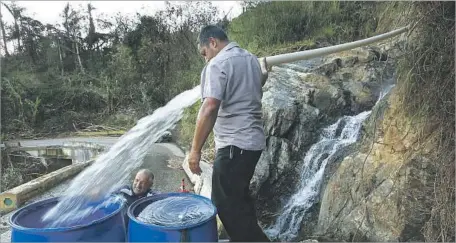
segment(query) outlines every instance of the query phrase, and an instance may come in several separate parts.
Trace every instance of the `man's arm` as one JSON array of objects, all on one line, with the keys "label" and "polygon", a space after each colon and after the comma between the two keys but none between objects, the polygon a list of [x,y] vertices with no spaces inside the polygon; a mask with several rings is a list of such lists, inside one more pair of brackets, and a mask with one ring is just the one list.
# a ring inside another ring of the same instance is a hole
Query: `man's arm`
[{"label": "man's arm", "polygon": [[209,97],[205,98],[199,112],[197,120],[196,125],[194,136],[191,148],[191,151],[194,152],[201,153],[202,148],[206,140],[213,128],[215,124],[217,117],[219,108],[221,102],[217,99]]},{"label": "man's arm", "polygon": [[189,168],[193,173],[198,175],[202,172],[199,164],[201,157],[201,152],[202,148],[214,126],[217,118],[219,106],[221,102],[217,99],[208,97],[204,99],[204,100],[199,112],[196,124],[196,127],[190,153],[188,162],[189,164]]},{"label": "man's arm", "polygon": [[226,68],[227,62],[212,62],[207,67],[204,74],[206,82],[203,87],[202,97],[204,98],[203,103],[200,109],[196,123],[195,131],[188,160],[190,172],[200,175],[201,169],[199,165],[201,157],[201,152],[202,148],[214,126],[217,118],[218,112],[221,102],[224,98],[225,89],[227,81]]}]

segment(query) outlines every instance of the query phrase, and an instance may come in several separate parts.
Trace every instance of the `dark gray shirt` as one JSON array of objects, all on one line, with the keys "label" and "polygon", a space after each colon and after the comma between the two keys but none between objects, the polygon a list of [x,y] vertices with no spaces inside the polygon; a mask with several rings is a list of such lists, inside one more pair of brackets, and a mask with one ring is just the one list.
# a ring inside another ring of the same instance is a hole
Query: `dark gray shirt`
[{"label": "dark gray shirt", "polygon": [[265,137],[263,128],[262,113],[262,86],[261,82],[262,78],[262,74],[260,65],[256,56],[239,47],[237,43],[231,42],[206,64],[201,74],[201,79],[202,99],[210,97],[220,100],[221,104],[216,122],[214,128],[214,133],[216,149],[218,149],[233,145],[245,150],[263,150],[265,147]]},{"label": "dark gray shirt", "polygon": [[157,191],[155,191],[151,190],[153,189],[148,189],[144,194],[140,195],[136,195],[133,191],[132,187],[127,185],[125,185],[113,193],[116,194],[123,196],[126,200],[127,207],[128,206],[129,206],[135,201],[141,198],[156,195],[161,193]]}]

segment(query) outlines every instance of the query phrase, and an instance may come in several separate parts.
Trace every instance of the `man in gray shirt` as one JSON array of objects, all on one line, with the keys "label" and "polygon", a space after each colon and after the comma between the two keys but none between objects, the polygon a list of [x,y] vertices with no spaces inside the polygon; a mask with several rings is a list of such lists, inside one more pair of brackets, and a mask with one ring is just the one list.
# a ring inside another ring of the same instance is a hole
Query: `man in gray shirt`
[{"label": "man in gray shirt", "polygon": [[219,216],[229,236],[231,241],[256,242],[270,241],[258,224],[253,200],[250,196],[249,185],[257,163],[265,146],[265,138],[262,117],[262,87],[267,77],[263,71],[256,56],[239,47],[237,43],[229,41],[224,31],[216,26],[205,26],[201,31],[199,38],[199,44],[200,54],[206,59],[206,65],[201,74],[201,85],[202,103],[197,120],[195,132],[189,157],[189,166],[191,171],[196,174],[202,173],[199,164],[202,148],[208,136],[213,128],[215,138],[216,156],[213,167],[212,184],[212,200],[218,211]]}]

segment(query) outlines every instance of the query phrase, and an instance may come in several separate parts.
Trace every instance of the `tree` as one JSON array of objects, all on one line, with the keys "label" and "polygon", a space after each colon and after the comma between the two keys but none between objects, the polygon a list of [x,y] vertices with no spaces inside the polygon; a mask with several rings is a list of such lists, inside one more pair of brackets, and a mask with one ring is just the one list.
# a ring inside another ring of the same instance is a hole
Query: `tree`
[{"label": "tree", "polygon": [[1,11],[1,5],[0,7],[0,28],[2,32],[3,45],[4,47],[6,57],[9,57],[10,56],[8,50],[7,46],[6,33],[4,24],[3,19],[3,17]]},{"label": "tree", "polygon": [[19,23],[20,22],[22,17],[22,12],[26,9],[17,6],[15,3],[16,2],[13,2],[9,5],[5,4],[7,3],[2,2],[3,6],[8,10],[13,17],[14,19],[14,30],[11,36],[12,39],[17,39],[18,45],[18,50],[19,52],[22,50],[21,41],[21,37]]}]

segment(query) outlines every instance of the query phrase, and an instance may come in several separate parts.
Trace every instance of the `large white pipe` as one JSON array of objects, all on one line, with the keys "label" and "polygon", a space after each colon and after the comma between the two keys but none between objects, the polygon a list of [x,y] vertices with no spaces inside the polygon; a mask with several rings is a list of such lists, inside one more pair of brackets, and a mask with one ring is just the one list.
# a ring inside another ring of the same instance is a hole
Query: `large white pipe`
[{"label": "large white pipe", "polygon": [[327,55],[359,47],[368,45],[372,43],[384,40],[395,36],[405,32],[410,28],[408,26],[393,31],[372,37],[365,39],[343,44],[327,47],[317,49],[291,53],[283,54],[272,56],[260,58],[261,59],[266,58],[266,64],[268,67],[279,64],[292,62],[300,60],[304,60]]}]

